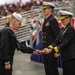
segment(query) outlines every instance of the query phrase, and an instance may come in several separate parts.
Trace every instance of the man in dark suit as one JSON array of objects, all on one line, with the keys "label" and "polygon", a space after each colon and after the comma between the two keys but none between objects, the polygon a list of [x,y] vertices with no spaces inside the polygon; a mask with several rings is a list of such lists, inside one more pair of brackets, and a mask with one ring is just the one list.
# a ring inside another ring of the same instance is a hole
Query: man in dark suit
[{"label": "man in dark suit", "polygon": [[[59,31],[58,22],[57,21],[52,14],[55,7],[56,6],[52,3],[48,2],[43,2],[42,6],[43,10],[43,11],[45,18],[42,29],[42,36],[43,42],[42,40],[43,45],[43,49],[48,47],[52,42],[54,42],[58,35]],[[43,54],[44,58],[44,66],[46,75],[59,75],[58,71],[57,62],[57,58],[54,57],[54,52],[53,52],[49,54]],[[39,54],[42,52],[38,51],[38,55]]]},{"label": "man in dark suit", "polygon": [[52,43],[49,47],[44,49],[44,52],[47,54],[51,52],[56,52],[57,53],[61,52],[62,54],[63,68],[63,75],[75,75],[75,31],[70,22],[71,22],[71,21],[73,14],[73,13],[66,11],[61,11],[63,10],[59,11],[60,13],[60,17],[62,24],[63,22],[63,27],[62,27],[56,40],[54,40],[56,41]]}]

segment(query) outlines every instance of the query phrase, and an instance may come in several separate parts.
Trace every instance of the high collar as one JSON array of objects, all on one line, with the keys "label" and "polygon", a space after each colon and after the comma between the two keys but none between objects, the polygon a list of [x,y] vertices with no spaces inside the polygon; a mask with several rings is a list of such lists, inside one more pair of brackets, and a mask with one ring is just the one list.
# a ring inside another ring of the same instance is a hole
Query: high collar
[{"label": "high collar", "polygon": [[52,14],[50,15],[46,18],[45,19],[46,21],[50,19],[52,16]]},{"label": "high collar", "polygon": [[46,19],[50,18],[52,15],[51,13],[50,15],[46,17]]},{"label": "high collar", "polygon": [[61,27],[65,28],[71,25],[71,23],[68,23],[65,27],[64,25]]}]

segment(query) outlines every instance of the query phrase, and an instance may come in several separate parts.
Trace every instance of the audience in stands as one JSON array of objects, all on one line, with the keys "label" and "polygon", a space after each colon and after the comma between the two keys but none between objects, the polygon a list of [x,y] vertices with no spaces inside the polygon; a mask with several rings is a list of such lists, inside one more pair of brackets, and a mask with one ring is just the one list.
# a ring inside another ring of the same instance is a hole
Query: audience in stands
[{"label": "audience in stands", "polygon": [[[38,5],[36,1],[32,2],[22,3],[15,3],[14,5],[14,3],[2,5],[0,6],[0,10],[1,14],[0,12],[0,18],[4,16],[10,15],[14,12],[17,12],[18,13],[30,10],[32,6],[37,6]],[[41,5],[41,4],[42,3],[38,4]],[[19,9],[18,10],[18,8],[19,8]]]}]

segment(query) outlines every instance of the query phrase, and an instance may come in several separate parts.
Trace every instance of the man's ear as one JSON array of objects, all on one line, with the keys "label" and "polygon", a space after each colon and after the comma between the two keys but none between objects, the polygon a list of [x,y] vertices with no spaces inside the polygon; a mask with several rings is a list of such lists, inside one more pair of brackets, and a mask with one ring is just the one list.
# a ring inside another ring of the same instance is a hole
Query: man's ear
[{"label": "man's ear", "polygon": [[17,22],[16,21],[16,19],[13,19],[13,23]]},{"label": "man's ear", "polygon": [[12,20],[12,24],[15,25],[16,20],[14,20],[16,19]]}]

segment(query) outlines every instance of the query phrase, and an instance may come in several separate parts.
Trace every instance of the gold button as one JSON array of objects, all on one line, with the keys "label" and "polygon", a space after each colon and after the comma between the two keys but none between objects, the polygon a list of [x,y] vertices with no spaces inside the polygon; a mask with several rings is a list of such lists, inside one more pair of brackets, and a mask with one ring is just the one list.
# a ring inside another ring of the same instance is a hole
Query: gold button
[{"label": "gold button", "polygon": [[60,42],[62,41],[60,40],[59,40]]},{"label": "gold button", "polygon": [[46,34],[46,32],[43,33]]},{"label": "gold button", "polygon": [[46,41],[42,41],[45,43],[46,43]]}]

